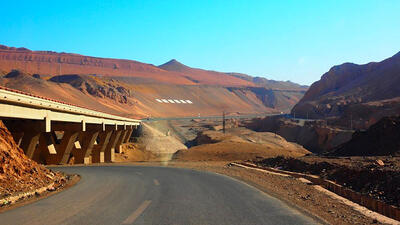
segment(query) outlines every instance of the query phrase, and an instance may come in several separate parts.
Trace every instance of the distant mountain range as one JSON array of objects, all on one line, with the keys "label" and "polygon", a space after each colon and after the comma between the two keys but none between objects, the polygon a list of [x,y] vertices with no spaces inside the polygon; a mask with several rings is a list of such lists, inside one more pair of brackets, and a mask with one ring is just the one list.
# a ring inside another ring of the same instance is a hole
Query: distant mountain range
[{"label": "distant mountain range", "polygon": [[[123,77],[142,78],[137,80],[174,84],[191,85],[197,85],[201,84],[208,85],[237,86],[259,86],[264,83],[268,83],[266,79],[262,78],[248,79],[252,77],[247,75],[239,76],[235,73],[225,73],[200,69],[192,68],[182,64],[175,60],[172,60],[158,67],[151,64],[147,64],[132,60],[101,58],[69,53],[60,53],[49,51],[32,51],[26,48],[17,48],[0,45],[0,70],[8,72],[14,69],[18,69],[26,73],[48,75],[77,74],[94,74],[104,76]],[[289,82],[279,82],[272,86],[279,89],[281,84],[283,89],[293,89],[306,90],[307,86],[302,86]]]},{"label": "distant mountain range", "polygon": [[[16,48],[0,45],[0,85],[66,101],[73,103],[127,116],[137,117],[152,116],[162,117],[169,116],[218,115],[223,111],[234,113],[288,112],[299,100],[307,90],[307,86],[303,86],[290,82],[277,81],[236,73],[226,73],[193,68],[173,60],[159,66],[147,64],[132,60],[101,58],[69,53],[60,53],[49,51],[32,51],[26,48]],[[161,103],[156,99],[182,99],[185,98],[192,99],[195,103],[191,105]]]},{"label": "distant mountain range", "polygon": [[373,62],[363,65],[359,65],[351,63],[345,63],[341,65],[332,67],[328,72],[323,75],[319,81],[313,83],[302,99],[296,105],[292,110],[292,113],[302,117],[308,116],[314,118],[331,118],[336,121],[335,123],[345,126],[352,126],[356,128],[366,128],[380,119],[385,116],[394,116],[400,114],[400,52],[395,55],[387,59],[380,62]]}]

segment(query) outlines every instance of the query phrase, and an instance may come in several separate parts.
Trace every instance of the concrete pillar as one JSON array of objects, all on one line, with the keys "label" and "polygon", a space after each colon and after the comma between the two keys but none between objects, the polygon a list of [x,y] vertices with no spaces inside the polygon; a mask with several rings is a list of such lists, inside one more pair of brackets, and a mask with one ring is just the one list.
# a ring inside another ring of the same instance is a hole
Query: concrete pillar
[{"label": "concrete pillar", "polygon": [[107,162],[113,162],[114,160],[115,147],[119,139],[122,132],[121,130],[114,130],[112,134],[109,142],[104,152],[104,161]]},{"label": "concrete pillar", "polygon": [[93,146],[92,153],[92,163],[103,163],[104,161],[104,154],[105,150],[109,143],[111,135],[112,135],[113,131],[111,130],[105,130],[107,131],[100,132],[98,136],[99,142],[97,145]]},{"label": "concrete pillar", "polygon": [[92,150],[99,133],[98,131],[88,131],[84,132],[80,132],[79,137],[79,141],[81,145],[81,149],[73,148],[72,153],[75,159],[75,164],[80,164],[85,163],[83,164],[88,164],[92,163],[89,160],[91,153],[92,155]]},{"label": "concrete pillar", "polygon": [[33,160],[39,163],[43,163],[44,164],[46,163],[46,159],[51,155],[55,155],[57,154],[56,149],[56,143],[54,139],[54,132],[45,132],[40,135],[38,148],[36,150],[33,157]]},{"label": "concrete pillar", "polygon": [[32,159],[38,143],[40,135],[40,132],[36,132],[34,131],[30,132],[26,131],[25,133],[24,131],[24,135],[21,142],[21,146],[20,146],[24,151],[28,158]]},{"label": "concrete pillar", "polygon": [[130,140],[130,138],[133,132],[133,128],[132,128],[128,130],[128,134],[126,136],[124,141],[122,142],[124,143],[128,143]]},{"label": "concrete pillar", "polygon": [[75,131],[65,131],[60,144],[56,146],[56,152],[58,152],[54,155],[50,154],[47,158],[46,160],[47,164],[67,164],[71,153],[71,151],[78,136],[79,132]]},{"label": "concrete pillar", "polygon": [[129,131],[130,130],[125,129],[127,130],[123,130],[122,129],[121,134],[116,143],[115,148],[115,152],[119,153],[123,153],[122,152],[121,146],[127,135]]}]

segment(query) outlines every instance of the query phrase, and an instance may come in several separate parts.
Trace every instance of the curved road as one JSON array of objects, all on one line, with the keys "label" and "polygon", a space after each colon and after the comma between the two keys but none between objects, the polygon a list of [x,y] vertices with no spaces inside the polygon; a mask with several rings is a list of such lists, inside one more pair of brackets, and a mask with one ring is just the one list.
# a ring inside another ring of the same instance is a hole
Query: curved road
[{"label": "curved road", "polygon": [[78,184],[64,191],[45,199],[0,214],[0,224],[27,224],[31,225],[72,224],[163,224],[180,224],[184,225],[199,224],[231,225],[236,224],[244,225],[287,224],[316,224],[312,219],[303,215],[276,199],[271,197],[252,187],[229,177],[206,172],[201,172],[185,169],[160,167],[120,166],[94,166],[90,167],[76,167],[54,168],[69,173],[78,173],[83,177]]}]

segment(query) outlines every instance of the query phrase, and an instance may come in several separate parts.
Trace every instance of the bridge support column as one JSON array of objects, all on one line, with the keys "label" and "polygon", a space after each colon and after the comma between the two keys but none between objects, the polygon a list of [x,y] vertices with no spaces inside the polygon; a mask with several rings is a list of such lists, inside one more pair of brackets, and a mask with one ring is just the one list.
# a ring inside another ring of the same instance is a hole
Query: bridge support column
[{"label": "bridge support column", "polygon": [[49,155],[46,160],[47,164],[67,164],[71,153],[72,148],[74,147],[74,143],[76,140],[78,136],[79,132],[75,131],[65,131],[60,144],[56,146],[56,152],[58,152],[54,155]]},{"label": "bridge support column", "polygon": [[122,131],[118,130],[114,130],[116,131],[113,131],[112,135],[108,144],[104,152],[104,161],[107,162],[113,162],[114,160],[115,147],[120,137]]},{"label": "bridge support column", "polygon": [[31,132],[25,131],[21,143],[21,147],[24,151],[28,158],[32,159],[36,149],[36,147],[39,141],[40,133],[41,132],[37,132],[33,131]]},{"label": "bridge support column", "polygon": [[128,132],[124,140],[123,139],[123,143],[128,143],[130,140],[130,138],[133,132],[133,128],[129,128],[131,129],[128,129]]},{"label": "bridge support column", "polygon": [[92,163],[103,163],[104,161],[104,154],[105,150],[109,143],[111,135],[114,132],[107,130],[106,131],[100,132],[98,136],[99,143],[95,146],[93,146],[92,153]]},{"label": "bridge support column", "polygon": [[121,131],[121,134],[116,143],[115,148],[115,152],[118,153],[122,153],[122,149],[121,148],[122,143],[124,143],[124,141],[129,131],[128,129]]},{"label": "bridge support column", "polygon": [[44,132],[40,135],[38,148],[37,148],[33,157],[33,159],[37,162],[45,164],[47,159],[52,155],[56,155],[57,154],[56,149],[56,143],[54,139],[55,134],[52,132]]},{"label": "bridge support column", "polygon": [[81,132],[78,139],[81,145],[81,149],[78,149],[74,148],[72,152],[73,155],[75,159],[74,163],[79,164],[90,164],[90,156],[92,153],[93,147],[96,140],[98,136],[99,132],[89,131],[85,131],[87,132]]}]

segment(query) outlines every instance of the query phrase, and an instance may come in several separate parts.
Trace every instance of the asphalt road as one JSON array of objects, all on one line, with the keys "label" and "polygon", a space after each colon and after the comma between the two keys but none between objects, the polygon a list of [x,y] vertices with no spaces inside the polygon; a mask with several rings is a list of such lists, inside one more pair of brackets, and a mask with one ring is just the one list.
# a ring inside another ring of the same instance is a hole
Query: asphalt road
[{"label": "asphalt road", "polygon": [[230,225],[238,224],[242,225],[291,224],[316,224],[313,220],[279,201],[246,184],[228,177],[206,172],[201,172],[185,169],[157,167],[123,166],[95,166],[91,167],[80,167],[54,168],[70,173],[78,173],[83,177],[78,184],[64,191],[45,199],[0,214],[0,225],[25,224],[33,225],[70,224],[108,224],[180,224],[184,225],[197,224],[201,225],[210,224],[221,225],[225,224]]}]

